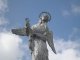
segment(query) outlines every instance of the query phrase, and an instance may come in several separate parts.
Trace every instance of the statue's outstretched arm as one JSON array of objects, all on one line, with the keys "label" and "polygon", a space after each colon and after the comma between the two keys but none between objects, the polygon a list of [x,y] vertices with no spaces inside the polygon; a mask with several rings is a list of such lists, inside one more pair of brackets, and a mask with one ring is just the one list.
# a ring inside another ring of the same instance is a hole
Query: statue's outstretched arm
[{"label": "statue's outstretched arm", "polygon": [[31,30],[29,21],[30,20],[26,19],[26,27],[17,29],[13,29],[11,30],[13,34],[19,35],[22,36],[29,36],[29,34],[30,34],[32,30]]}]

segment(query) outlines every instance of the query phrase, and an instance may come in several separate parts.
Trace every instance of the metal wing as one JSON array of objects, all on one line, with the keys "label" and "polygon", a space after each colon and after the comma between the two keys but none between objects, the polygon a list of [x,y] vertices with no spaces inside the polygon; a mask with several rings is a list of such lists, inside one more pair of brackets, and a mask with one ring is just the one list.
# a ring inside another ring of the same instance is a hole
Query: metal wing
[{"label": "metal wing", "polygon": [[48,40],[47,41],[53,52],[56,54],[56,52],[53,41],[53,32],[51,30],[48,34],[48,38],[47,36]]},{"label": "metal wing", "polygon": [[26,32],[26,28],[21,28],[19,29],[12,29],[12,33],[18,35],[22,36],[26,36],[27,35]]}]

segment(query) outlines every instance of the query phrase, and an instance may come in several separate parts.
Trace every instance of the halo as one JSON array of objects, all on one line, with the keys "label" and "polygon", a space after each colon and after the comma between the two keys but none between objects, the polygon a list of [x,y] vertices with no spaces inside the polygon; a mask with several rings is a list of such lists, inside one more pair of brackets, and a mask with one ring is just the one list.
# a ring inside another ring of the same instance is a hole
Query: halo
[{"label": "halo", "polygon": [[48,18],[48,22],[49,21],[51,20],[51,16],[49,12],[41,12],[39,16],[40,19],[42,16],[46,16],[47,14]]}]

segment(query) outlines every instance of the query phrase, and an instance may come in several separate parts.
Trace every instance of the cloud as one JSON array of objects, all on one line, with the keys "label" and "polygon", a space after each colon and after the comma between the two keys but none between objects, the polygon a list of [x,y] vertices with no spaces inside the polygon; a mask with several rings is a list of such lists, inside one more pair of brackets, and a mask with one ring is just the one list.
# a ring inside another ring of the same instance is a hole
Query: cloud
[{"label": "cloud", "polygon": [[80,14],[80,5],[76,5],[74,4],[70,6],[70,9],[68,9],[62,10],[62,15],[65,16],[75,15],[76,13],[76,15]]},{"label": "cloud", "polygon": [[6,20],[4,16],[3,16],[1,17],[0,18],[0,25],[8,24],[9,22],[8,23],[7,18]]},{"label": "cloud", "polygon": [[2,14],[6,12],[8,8],[7,1],[8,0],[0,0],[0,13]]},{"label": "cloud", "polygon": [[13,34],[12,34],[9,32],[0,32],[0,60],[21,60],[23,55],[23,54],[20,48],[19,47],[20,44],[22,40],[22,39],[18,37],[20,36],[17,36]]},{"label": "cloud", "polygon": [[72,10],[70,10],[74,13],[80,14],[80,6],[78,5],[72,5],[71,8],[72,6]]},{"label": "cloud", "polygon": [[54,54],[49,46],[48,45],[49,55],[49,59],[52,60],[80,60],[80,51],[77,51],[77,48],[80,48],[80,44],[75,42],[76,41],[66,41],[62,39],[58,39],[60,40],[55,40],[54,44],[55,42],[56,51],[57,49],[57,54]]},{"label": "cloud", "polygon": [[8,7],[7,0],[0,0],[0,25],[3,25],[8,23],[7,19],[5,17],[5,12],[9,11],[8,10]]}]

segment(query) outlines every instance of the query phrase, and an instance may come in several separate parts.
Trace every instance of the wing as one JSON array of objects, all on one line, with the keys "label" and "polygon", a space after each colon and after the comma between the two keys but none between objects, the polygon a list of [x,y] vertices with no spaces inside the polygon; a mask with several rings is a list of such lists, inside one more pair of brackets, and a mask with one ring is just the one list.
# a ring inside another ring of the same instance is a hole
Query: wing
[{"label": "wing", "polygon": [[48,40],[47,41],[53,52],[56,54],[56,52],[53,41],[53,32],[51,31],[47,34],[48,36],[47,35]]},{"label": "wing", "polygon": [[22,36],[26,36],[27,35],[26,32],[26,28],[22,28],[20,29],[12,29],[12,33],[18,35]]}]

